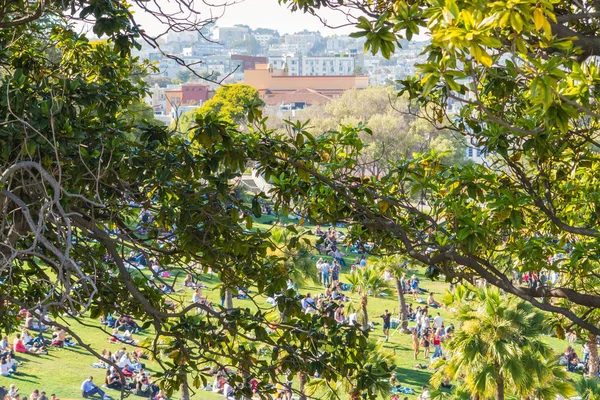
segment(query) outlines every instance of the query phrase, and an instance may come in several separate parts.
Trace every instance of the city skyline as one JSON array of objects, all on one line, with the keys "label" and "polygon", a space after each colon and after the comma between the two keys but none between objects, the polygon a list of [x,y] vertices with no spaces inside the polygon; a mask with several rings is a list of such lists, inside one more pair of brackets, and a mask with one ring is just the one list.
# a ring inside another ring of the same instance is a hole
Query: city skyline
[{"label": "city skyline", "polygon": [[[218,26],[232,26],[238,24],[248,25],[252,28],[268,28],[277,30],[282,34],[299,32],[304,30],[319,31],[324,35],[349,34],[357,29],[353,26],[342,26],[336,29],[327,28],[317,17],[300,12],[291,12],[287,7],[278,4],[276,0],[242,0],[231,3],[225,7],[209,7],[203,2],[196,2],[195,9],[203,13],[202,18],[209,18],[212,12],[212,16],[220,16],[216,22]],[[149,34],[158,34],[164,32],[165,25],[157,24],[157,20],[150,14],[134,6],[136,20]],[[341,12],[329,11],[321,14],[323,19],[331,26],[339,26],[349,23]],[[175,4],[167,6],[160,5],[164,11],[173,12]],[[268,12],[264,11],[268,6]]]}]

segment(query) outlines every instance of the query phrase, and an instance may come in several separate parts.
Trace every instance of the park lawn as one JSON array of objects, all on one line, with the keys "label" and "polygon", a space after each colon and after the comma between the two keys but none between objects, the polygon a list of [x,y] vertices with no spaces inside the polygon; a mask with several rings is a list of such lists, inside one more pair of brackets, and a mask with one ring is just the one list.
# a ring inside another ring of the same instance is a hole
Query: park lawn
[{"label": "park lawn", "polygon": [[[80,398],[80,384],[86,377],[92,375],[99,386],[103,383],[106,370],[90,367],[96,360],[80,346],[72,348],[51,349],[48,355],[35,356],[29,355],[20,355],[16,358],[23,364],[18,368],[21,374],[12,378],[0,377],[0,385],[9,385],[13,383],[19,388],[22,394],[30,394],[34,388],[45,391],[49,395],[54,392],[61,398]],[[432,371],[413,368],[417,363],[428,364],[423,355],[422,348],[418,361],[413,359],[411,336],[392,330],[390,341],[384,344],[384,348],[394,353],[396,366],[396,375],[400,383],[415,389],[416,395],[408,397],[414,398],[421,392],[420,387],[428,384]],[[113,352],[124,345],[110,344],[106,342],[111,332],[97,321],[83,318],[84,326],[73,319],[68,318],[63,321],[69,323],[81,337],[97,351],[107,348]],[[384,341],[380,316],[386,309],[395,313],[399,309],[394,283],[390,282],[395,295],[384,297],[368,297],[368,311],[370,321],[379,323],[369,336],[376,341]],[[202,276],[202,282],[209,287],[202,292],[215,304],[220,304],[218,277],[208,275]],[[421,269],[414,272],[421,280],[421,287],[435,293],[439,302],[448,285],[443,282],[426,280]],[[298,289],[301,294],[311,293],[317,295],[325,290],[319,285],[313,282],[303,285]],[[223,399],[220,395],[200,390],[191,397],[195,399]],[[559,354],[568,344],[564,341],[548,337],[547,340]],[[346,258],[348,266],[342,270],[341,282],[347,282],[348,269],[357,255],[349,254]],[[438,310],[447,323],[452,322],[452,314],[448,311],[430,309],[431,316],[435,316]],[[189,304],[192,297],[192,291],[186,288],[182,293],[176,293],[172,296],[182,298]],[[252,301],[234,299],[234,306],[254,307]],[[146,360],[146,369],[151,372],[158,372],[156,362]],[[350,303],[358,306],[358,295],[345,292],[351,299]],[[419,304],[408,294],[405,299],[415,307]],[[268,229],[271,225],[266,221],[258,224],[260,229]],[[268,306],[262,297],[254,300],[262,307]],[[107,393],[114,398],[119,398],[119,392],[108,390]],[[149,336],[152,332],[135,335],[139,340]],[[330,257],[315,255],[315,261],[320,257],[330,259]],[[342,393],[342,399],[348,397]],[[407,276],[411,275],[414,271],[410,271]],[[142,398],[134,396],[130,398]]]}]

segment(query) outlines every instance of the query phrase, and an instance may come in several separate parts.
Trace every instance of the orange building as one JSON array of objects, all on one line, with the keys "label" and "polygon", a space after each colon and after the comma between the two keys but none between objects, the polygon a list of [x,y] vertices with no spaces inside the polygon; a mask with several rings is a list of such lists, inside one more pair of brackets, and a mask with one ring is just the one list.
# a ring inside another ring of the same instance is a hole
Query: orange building
[{"label": "orange building", "polygon": [[303,103],[307,105],[326,103],[340,96],[346,91],[352,89],[364,89],[368,87],[369,77],[365,75],[333,76],[289,76],[286,69],[276,70],[269,64],[258,64],[254,70],[244,70],[244,83],[257,89],[266,103],[270,105],[296,103]]}]

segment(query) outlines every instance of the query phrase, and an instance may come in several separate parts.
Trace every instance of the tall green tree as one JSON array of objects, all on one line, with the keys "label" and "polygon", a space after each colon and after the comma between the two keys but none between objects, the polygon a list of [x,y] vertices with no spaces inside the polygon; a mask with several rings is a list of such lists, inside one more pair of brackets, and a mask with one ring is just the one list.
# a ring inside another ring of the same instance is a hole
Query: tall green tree
[{"label": "tall green tree", "polygon": [[573,387],[566,380],[566,371],[556,363],[556,356],[549,345],[543,342],[542,334],[548,331],[547,317],[530,304],[513,297],[503,296],[495,289],[480,289],[475,292],[475,299],[467,302],[463,301],[455,305],[458,309],[457,319],[460,325],[450,340],[443,344],[449,356],[433,365],[438,369],[431,380],[437,387],[446,377],[463,380],[466,387],[476,398],[503,400],[512,394],[521,398],[555,399],[557,394],[568,396],[573,393]]},{"label": "tall green tree", "polygon": [[360,90],[348,90],[339,98],[334,100],[325,106],[313,106],[296,113],[299,120],[310,120],[310,133],[319,134],[327,130],[337,129],[341,125],[357,125],[362,122],[366,124],[369,130],[360,134],[366,148],[361,152],[359,173],[366,175],[379,175],[387,170],[391,162],[399,159],[412,157],[413,153],[435,149],[445,153],[444,160],[450,164],[465,162],[466,147],[462,141],[446,130],[437,128],[421,120],[418,115],[410,115],[410,105],[405,96],[398,97],[393,86],[378,86]]},{"label": "tall green tree", "polygon": [[189,131],[194,124],[197,115],[201,114],[214,113],[225,121],[240,125],[245,123],[247,110],[252,107],[259,107],[264,104],[255,88],[244,84],[229,84],[221,87],[217,90],[213,98],[209,99],[200,109],[190,111],[182,115],[175,127],[178,131],[185,133]]}]

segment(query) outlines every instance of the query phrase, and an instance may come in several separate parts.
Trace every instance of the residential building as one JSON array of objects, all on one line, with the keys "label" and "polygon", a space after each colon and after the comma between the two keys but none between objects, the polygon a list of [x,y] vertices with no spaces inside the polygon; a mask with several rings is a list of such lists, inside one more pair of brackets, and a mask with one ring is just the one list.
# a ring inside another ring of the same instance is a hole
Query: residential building
[{"label": "residential building", "polygon": [[468,146],[466,150],[466,154],[467,158],[478,164],[484,164],[486,161],[486,155],[482,150],[481,148]]},{"label": "residential building", "polygon": [[281,44],[282,50],[290,52],[299,53],[305,55],[310,51],[317,42],[322,38],[319,32],[310,32],[306,31],[290,35],[286,35],[284,36]]},{"label": "residential building", "polygon": [[262,47],[268,47],[268,45],[272,42],[275,37],[274,35],[270,34],[253,34],[254,38],[259,42]]},{"label": "residential building", "polygon": [[172,115],[174,110],[185,106],[200,106],[209,99],[209,89],[207,85],[192,83],[166,88],[164,92],[166,102],[165,107],[165,115]]},{"label": "residential building", "polygon": [[355,58],[347,56],[341,56],[306,56],[301,58],[301,75],[311,76],[320,75],[353,75],[355,68]]},{"label": "residential building", "polygon": [[244,27],[218,27],[216,29],[218,40],[222,43],[230,44],[236,42],[245,40],[248,33],[248,29]]},{"label": "residential building", "polygon": [[241,55],[232,55],[231,57],[230,70],[232,71],[237,70],[242,72],[246,70],[254,70],[257,64],[266,64],[268,61],[266,57],[253,56]]},{"label": "residential building", "polygon": [[287,69],[274,69],[271,64],[258,64],[254,70],[245,70],[244,75],[244,83],[256,88],[265,102],[269,105],[278,105],[282,108],[291,109],[297,109],[316,104],[325,104],[336,98],[340,97],[345,91],[353,89],[364,89],[368,87],[369,81],[368,76],[341,75],[331,76],[292,76]]}]

